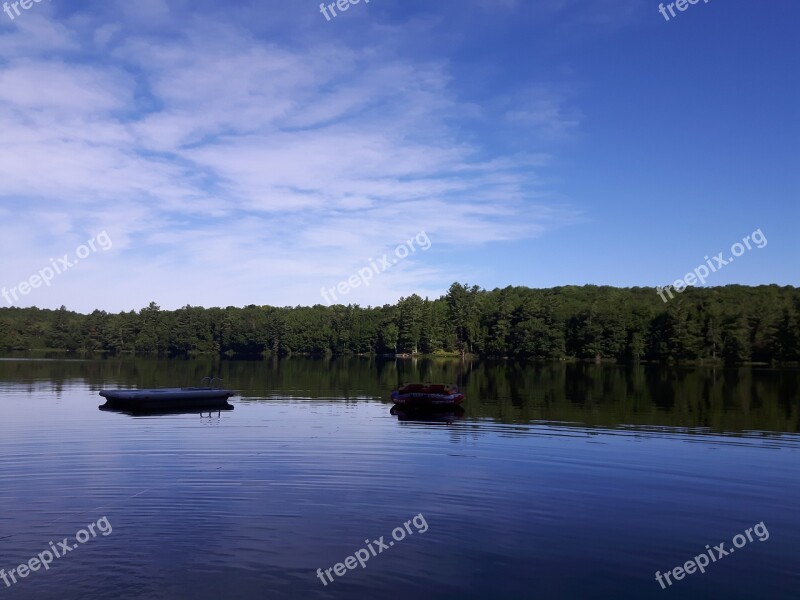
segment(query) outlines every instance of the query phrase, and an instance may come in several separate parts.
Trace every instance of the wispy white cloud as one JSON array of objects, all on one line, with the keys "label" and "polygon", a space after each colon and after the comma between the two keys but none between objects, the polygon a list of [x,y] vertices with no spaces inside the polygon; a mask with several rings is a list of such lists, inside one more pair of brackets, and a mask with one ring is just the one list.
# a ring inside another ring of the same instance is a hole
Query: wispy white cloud
[{"label": "wispy white cloud", "polygon": [[[463,118],[493,120],[454,92],[446,61],[403,58],[375,47],[353,48],[327,41],[298,48],[261,40],[239,25],[214,23],[195,14],[182,33],[163,38],[129,26],[171,8],[159,0],[127,6],[112,23],[78,15],[59,25],[39,15],[26,15],[25,29],[0,35],[0,46],[10,58],[0,65],[0,202],[13,216],[0,222],[0,247],[4,256],[1,285],[11,286],[35,273],[51,256],[64,254],[99,231],[108,230],[115,246],[65,275],[51,288],[39,289],[25,299],[26,304],[114,309],[140,307],[155,298],[163,306],[267,303],[280,305],[317,302],[320,288],[346,277],[367,260],[425,229],[435,248],[376,279],[373,286],[353,292],[347,301],[377,304],[414,292],[442,292],[459,273],[452,263],[452,250],[535,236],[574,217],[572,212],[548,202],[538,173],[549,163],[546,153],[500,156],[463,130]],[[560,96],[539,91],[522,101],[504,100],[504,118],[544,132],[559,132],[577,126],[578,116],[563,110]]]}]

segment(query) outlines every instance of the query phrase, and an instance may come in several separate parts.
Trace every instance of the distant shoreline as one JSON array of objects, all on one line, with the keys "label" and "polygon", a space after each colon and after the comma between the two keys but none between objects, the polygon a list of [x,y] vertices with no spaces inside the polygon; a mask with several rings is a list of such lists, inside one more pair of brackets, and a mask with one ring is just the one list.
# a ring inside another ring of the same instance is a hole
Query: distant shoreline
[{"label": "distant shoreline", "polygon": [[155,356],[174,357],[212,356],[254,359],[295,356],[360,356],[437,359],[485,359],[633,364],[789,366],[800,364],[800,289],[790,286],[767,285],[754,287],[735,285],[707,288],[690,287],[668,304],[664,304],[652,288],[615,288],[607,286],[570,286],[547,289],[508,287],[489,291],[455,282],[446,295],[433,300],[412,295],[391,305],[364,308],[353,305],[297,307],[256,306],[217,308],[184,307],[176,310],[162,310],[155,302],[137,312],[79,314],[66,309],[0,308],[0,355],[61,353],[82,356]]}]

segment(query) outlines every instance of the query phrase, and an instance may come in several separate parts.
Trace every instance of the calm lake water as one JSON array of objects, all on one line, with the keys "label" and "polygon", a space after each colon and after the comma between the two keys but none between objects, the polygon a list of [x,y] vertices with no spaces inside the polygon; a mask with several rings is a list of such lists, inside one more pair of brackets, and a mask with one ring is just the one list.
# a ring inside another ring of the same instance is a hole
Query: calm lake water
[{"label": "calm lake water", "polygon": [[[528,365],[356,359],[334,361],[295,359],[280,362],[0,360],[0,568],[7,572],[65,539],[106,517],[82,545],[9,587],[0,580],[0,598],[336,598],[493,599],[800,598],[800,466],[800,374],[796,370],[710,369],[576,365]],[[196,385],[204,375],[218,375],[240,392],[229,412],[138,417],[98,410],[102,388]],[[390,412],[389,391],[405,380],[458,381],[468,395],[464,412],[422,418]],[[722,542],[731,553],[662,589],[654,574],[668,572]],[[388,547],[325,585],[316,576],[382,537]],[[394,529],[410,521],[404,538],[389,546]],[[734,537],[763,522],[747,539]]]}]

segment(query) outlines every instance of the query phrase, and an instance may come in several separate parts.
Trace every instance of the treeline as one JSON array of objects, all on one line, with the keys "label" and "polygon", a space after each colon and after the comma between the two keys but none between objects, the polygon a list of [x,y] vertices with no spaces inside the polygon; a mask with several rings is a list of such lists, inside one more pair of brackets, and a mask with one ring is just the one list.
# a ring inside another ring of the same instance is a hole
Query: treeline
[{"label": "treeline", "polygon": [[652,288],[620,288],[591,286],[538,289],[511,287],[489,291],[455,282],[444,297],[432,300],[413,295],[391,305],[364,308],[353,305],[286,307],[257,306],[217,308],[186,307],[167,312],[154,303],[141,310],[112,314],[97,310],[87,316],[62,309],[0,308],[0,348],[1,352],[62,351],[93,355],[148,354],[167,356],[220,355],[233,357],[370,354],[471,354],[485,357],[679,362],[705,360],[786,364],[800,362],[800,288],[778,286],[690,288],[665,304]]}]

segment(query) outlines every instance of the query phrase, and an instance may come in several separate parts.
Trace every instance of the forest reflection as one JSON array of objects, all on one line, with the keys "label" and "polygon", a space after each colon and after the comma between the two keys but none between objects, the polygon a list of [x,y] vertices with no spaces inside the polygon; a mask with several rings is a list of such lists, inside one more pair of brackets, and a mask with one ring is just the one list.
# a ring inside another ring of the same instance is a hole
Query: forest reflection
[{"label": "forest reflection", "polygon": [[329,359],[292,358],[261,361],[232,361],[209,359],[40,360],[0,359],[0,394],[5,386],[54,389],[57,393],[66,387],[85,386],[95,392],[104,387],[167,387],[196,385],[202,377],[213,375],[223,378],[225,386],[240,391],[236,402],[260,402],[272,400],[326,402],[382,402],[390,409],[389,391],[406,381],[456,382],[468,396],[456,420],[486,419],[509,424],[545,421],[593,427],[648,427],[701,428],[716,432],[740,432],[755,431],[797,433],[800,422],[800,371],[795,369],[684,367],[601,365],[582,363],[545,363],[435,359],[388,360],[364,357]]}]

